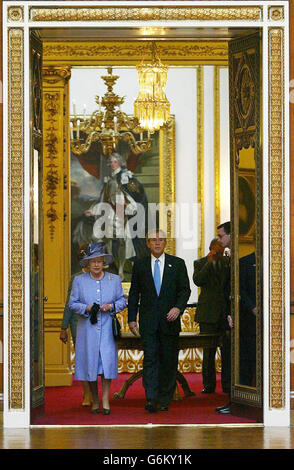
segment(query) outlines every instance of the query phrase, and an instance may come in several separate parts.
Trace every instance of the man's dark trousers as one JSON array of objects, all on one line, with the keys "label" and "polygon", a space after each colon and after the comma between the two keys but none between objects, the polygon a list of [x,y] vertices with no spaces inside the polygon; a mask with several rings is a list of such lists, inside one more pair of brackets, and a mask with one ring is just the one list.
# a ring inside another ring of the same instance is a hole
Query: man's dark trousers
[{"label": "man's dark trousers", "polygon": [[[195,315],[195,321],[199,323],[201,333],[219,334],[222,335],[222,344],[221,351],[222,371],[221,378],[222,388],[224,392],[229,392],[230,388],[230,342],[226,332],[227,324],[226,317],[229,312],[228,295],[227,291],[229,283],[229,267],[228,262],[224,257],[218,262],[218,266],[209,261],[207,256],[194,261],[194,270],[193,279],[195,284],[201,288]],[[216,385],[215,364],[215,358],[216,348],[205,348],[203,351],[203,367],[202,371],[204,388],[211,392],[215,390]]]},{"label": "man's dark trousers", "polygon": [[[203,384],[204,388],[213,392],[216,387],[216,377],[215,362],[216,348],[203,348],[202,374],[203,380]],[[225,392],[229,392],[230,388],[230,343],[227,337],[225,335],[223,338],[223,344],[220,349],[221,353],[221,378],[222,390]],[[210,334],[214,334],[221,333],[217,323],[210,323],[200,322],[200,333]]]},{"label": "man's dark trousers", "polygon": [[166,335],[158,331],[152,334],[144,334],[142,340],[144,353],[143,364],[143,386],[146,391],[146,396],[147,400],[153,400],[157,401],[161,404],[166,405],[171,402],[175,389],[178,364],[178,359],[179,335]]},{"label": "man's dark trousers", "polygon": [[191,292],[185,263],[182,259],[165,253],[165,261],[160,293],[156,293],[151,267],[151,256],[135,261],[133,268],[132,278],[128,301],[128,322],[136,321],[139,307],[139,329],[142,340],[144,353],[143,366],[143,383],[147,400],[157,401],[162,405],[168,405],[172,399],[176,384],[176,377],[178,365],[178,356],[179,334],[181,328],[180,315],[173,321],[167,321],[167,314],[172,308],[177,307],[181,314],[184,310]]}]

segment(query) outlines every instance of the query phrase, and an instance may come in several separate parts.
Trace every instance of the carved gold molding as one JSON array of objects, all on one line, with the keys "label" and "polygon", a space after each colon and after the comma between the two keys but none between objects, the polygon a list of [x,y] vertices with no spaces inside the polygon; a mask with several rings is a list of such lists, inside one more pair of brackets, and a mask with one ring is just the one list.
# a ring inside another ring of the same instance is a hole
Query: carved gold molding
[{"label": "carved gold molding", "polygon": [[50,66],[44,66],[43,69],[43,77],[47,84],[53,85],[54,84],[61,83],[63,84],[65,79],[66,80],[70,79],[71,75],[71,69],[68,65],[60,66],[55,66],[57,65],[52,66],[48,65]]},{"label": "carved gold molding", "polygon": [[284,218],[285,208],[284,203],[285,179],[284,156],[285,152],[284,145],[284,106],[283,101],[284,79],[284,64],[283,60],[284,32],[282,28],[270,28],[268,33],[269,47],[269,81],[271,89],[269,96],[269,170],[270,186],[269,190],[270,212],[269,226],[270,242],[270,255],[269,264],[270,268],[269,281],[270,311],[270,404],[271,408],[283,408],[285,404],[285,365],[284,361],[285,355],[285,267],[284,263],[285,251],[285,233]]},{"label": "carved gold molding", "polygon": [[198,258],[204,256],[205,246],[205,238],[204,215],[204,209],[203,211],[204,203],[204,102],[203,71],[203,67],[199,66],[197,69],[197,192],[198,214],[199,237],[198,250]]},{"label": "carved gold molding", "polygon": [[[7,292],[8,296],[7,316],[8,326],[8,358],[8,409],[24,409],[25,397],[24,358],[25,354],[24,315],[25,288],[24,281],[24,174],[24,111],[24,28],[7,28],[8,80],[8,193],[7,197],[9,219],[8,223],[7,244],[9,255]],[[269,29],[268,37],[270,50],[269,57],[269,82],[271,86],[269,101],[270,115],[263,118],[269,122],[270,190],[270,271],[269,282],[270,304],[270,381],[270,403],[272,408],[283,408],[285,404],[285,373],[284,368],[285,346],[284,330],[285,324],[285,311],[284,260],[285,255],[284,238],[284,224],[285,208],[283,199],[285,179],[285,170],[283,165],[284,151],[283,95],[284,77],[283,49],[284,45],[284,32],[282,28]],[[233,8],[229,6],[209,8],[192,7],[132,8],[61,8],[30,8],[31,25],[36,21],[65,21],[96,20],[100,21],[115,19],[122,22],[130,18],[145,21],[152,19],[192,20],[219,19],[224,21],[241,20],[258,21],[262,19],[262,8],[258,6]],[[17,11],[11,7],[7,22],[22,21],[22,7]],[[272,22],[281,20],[281,13],[276,8],[269,11]]]},{"label": "carved gold molding", "polygon": [[215,199],[215,228],[220,224],[220,87],[219,80],[220,78],[219,67],[215,66],[214,69],[214,177]]},{"label": "carved gold molding", "polygon": [[[135,65],[143,59],[148,60],[152,59],[152,54],[151,41],[73,41],[69,42],[53,41],[44,42],[43,53],[43,62],[46,64],[53,64],[86,65],[103,65],[111,63],[113,65]],[[196,65],[200,63],[211,64],[226,64],[228,59],[228,48],[227,41],[157,41],[157,47],[158,53],[162,61],[170,65],[183,64],[181,63]]]},{"label": "carved gold molding", "polygon": [[175,227],[175,204],[176,200],[175,189],[175,117],[172,115],[169,122],[163,126],[159,133],[159,202],[171,207],[164,218],[163,217],[164,213],[160,211],[160,222],[161,228],[167,233],[167,244],[166,249],[167,253],[175,255],[176,250]]},{"label": "carved gold molding", "polygon": [[[63,119],[63,87],[66,81],[70,78],[71,74],[70,67],[66,66],[62,67],[56,67],[50,66],[43,68],[43,79],[46,84],[46,88],[44,87],[43,99],[44,143],[44,183],[46,199],[46,203],[48,207],[44,214],[48,221],[51,241],[54,239],[55,228],[56,222],[59,218],[57,209],[58,203],[58,192],[63,185],[63,181],[60,176],[59,160],[58,158],[61,148],[63,151],[63,129],[62,125]],[[61,90],[58,89],[54,90],[54,86],[60,84]]]},{"label": "carved gold molding", "polygon": [[8,73],[8,181],[9,188],[8,193],[8,257],[9,261],[8,268],[8,359],[8,381],[10,385],[8,392],[8,409],[23,409],[25,405],[25,383],[24,379],[25,363],[24,310],[25,300],[24,257],[25,244],[24,239],[24,130],[24,32],[22,28],[8,28],[8,59],[11,67]]},{"label": "carved gold molding", "polygon": [[262,7],[258,6],[212,6],[208,7],[192,6],[179,6],[173,7],[169,6],[163,7],[127,7],[96,7],[96,6],[84,8],[78,7],[65,7],[31,7],[29,17],[31,22],[42,21],[47,22],[54,21],[63,22],[72,21],[76,22],[83,21],[122,21],[138,20],[142,21],[159,20],[167,21],[174,20],[199,20],[203,21],[208,20],[217,20],[230,21],[243,20],[260,21],[262,18]]}]

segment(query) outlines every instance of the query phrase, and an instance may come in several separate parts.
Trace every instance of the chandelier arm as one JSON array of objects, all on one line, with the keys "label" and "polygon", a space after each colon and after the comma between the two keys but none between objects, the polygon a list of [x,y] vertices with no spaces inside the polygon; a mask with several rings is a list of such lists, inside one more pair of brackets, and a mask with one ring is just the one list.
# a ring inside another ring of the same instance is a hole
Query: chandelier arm
[{"label": "chandelier arm", "polygon": [[139,133],[142,131],[142,127],[141,129],[139,121],[136,117],[132,116],[131,117],[129,116],[125,113],[121,112],[120,115],[121,118],[122,116],[122,123],[120,124],[124,124],[128,130],[134,131]]},{"label": "chandelier arm", "polygon": [[127,141],[133,153],[137,155],[138,154],[143,153],[147,151],[151,148],[151,139],[149,138],[148,140],[144,141],[136,141],[132,133],[130,132],[124,132],[120,134],[121,141],[122,140]]},{"label": "chandelier arm", "polygon": [[88,135],[87,139],[86,139],[85,143],[81,144],[79,140],[75,143],[73,140],[71,143],[71,149],[75,154],[79,155],[87,153],[89,151],[91,144],[96,140],[93,140],[93,135],[97,132],[95,131]]},{"label": "chandelier arm", "polygon": [[[98,142],[101,146],[101,151],[104,156],[110,156],[118,147],[119,141],[123,140],[127,141],[133,153],[136,154],[147,152],[151,147],[150,131],[144,136],[145,127],[141,125],[137,116],[130,116],[120,110],[120,106],[124,102],[125,98],[117,95],[113,92],[113,87],[119,75],[112,75],[112,67],[107,68],[108,75],[100,77],[104,80],[107,87],[107,91],[102,97],[96,96],[96,102],[99,107],[86,119],[85,106],[83,115],[76,115],[74,107],[74,116],[70,120],[70,128],[71,138],[70,147],[72,152],[78,155],[86,154],[94,142]],[[104,112],[100,109],[105,108]]]}]

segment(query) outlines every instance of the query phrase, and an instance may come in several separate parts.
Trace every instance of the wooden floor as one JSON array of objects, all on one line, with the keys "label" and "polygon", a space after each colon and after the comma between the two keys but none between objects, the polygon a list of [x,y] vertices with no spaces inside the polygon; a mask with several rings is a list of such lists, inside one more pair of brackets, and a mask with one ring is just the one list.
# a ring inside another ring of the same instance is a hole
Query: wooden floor
[{"label": "wooden floor", "polygon": [[267,428],[251,425],[244,426],[236,425],[220,425],[216,426],[166,426],[150,427],[146,426],[138,427],[41,427],[26,429],[16,429],[0,428],[0,449],[294,449],[294,427],[285,428],[279,427]]}]

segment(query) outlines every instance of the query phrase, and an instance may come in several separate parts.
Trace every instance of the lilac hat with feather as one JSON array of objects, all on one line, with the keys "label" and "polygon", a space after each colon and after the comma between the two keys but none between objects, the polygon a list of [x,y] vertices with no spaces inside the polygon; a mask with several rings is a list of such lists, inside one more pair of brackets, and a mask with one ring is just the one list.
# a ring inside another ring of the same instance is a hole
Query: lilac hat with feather
[{"label": "lilac hat with feather", "polygon": [[87,264],[88,260],[98,257],[104,257],[105,261],[106,264],[110,264],[113,260],[113,256],[105,252],[105,244],[102,242],[98,242],[96,243],[90,243],[81,254],[82,258],[80,261],[80,265],[84,268]]}]

